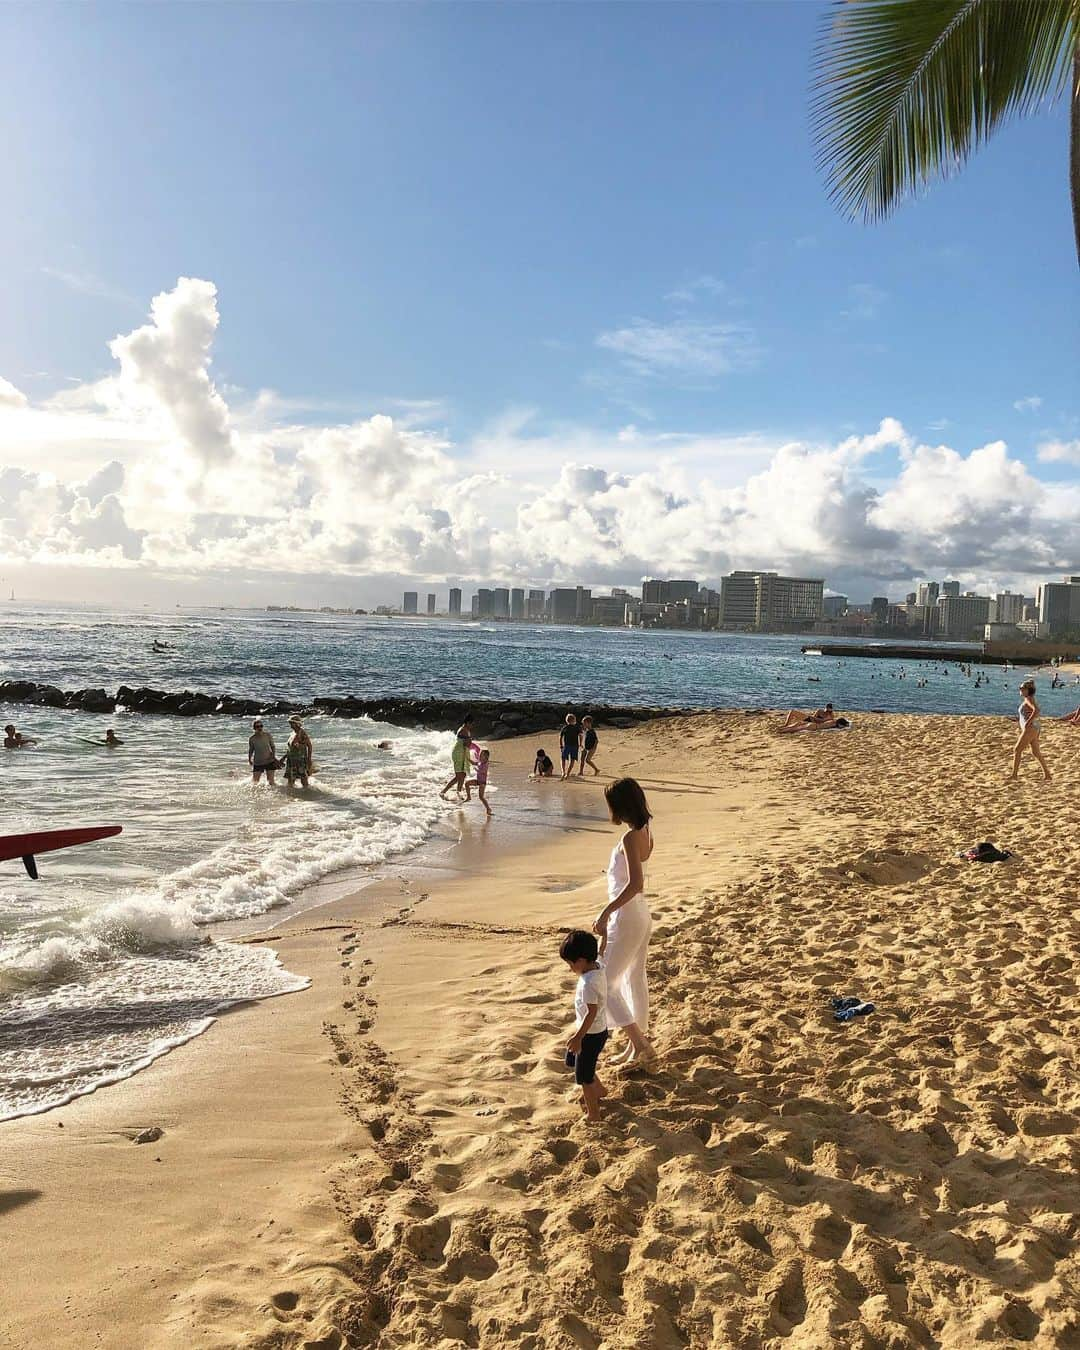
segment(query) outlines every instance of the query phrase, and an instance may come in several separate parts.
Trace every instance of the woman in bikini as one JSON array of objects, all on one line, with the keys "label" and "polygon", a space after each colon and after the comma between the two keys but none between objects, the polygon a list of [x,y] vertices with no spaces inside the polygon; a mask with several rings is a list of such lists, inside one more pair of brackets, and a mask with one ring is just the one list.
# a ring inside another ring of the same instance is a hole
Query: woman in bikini
[{"label": "woman in bikini", "polygon": [[1036,687],[1034,681],[1028,680],[1020,685],[1022,700],[1018,709],[1019,735],[1014,748],[1012,773],[1009,779],[1014,780],[1018,779],[1022,754],[1025,747],[1029,748],[1041,767],[1046,781],[1051,781],[1052,776],[1040,748],[1040,710],[1035,697]]},{"label": "woman in bikini", "polygon": [[610,1026],[624,1030],[628,1042],[622,1053],[609,1062],[617,1064],[648,1064],[654,1062],[657,1054],[648,1038],[649,999],[646,966],[648,946],[653,924],[645,895],[645,867],[654,849],[650,825],[651,816],[643,790],[633,778],[621,778],[605,789],[605,797],[613,823],[629,827],[612,852],[607,874],[609,900],[592,927],[601,940],[601,956],[607,979],[608,994],[607,1015]]}]

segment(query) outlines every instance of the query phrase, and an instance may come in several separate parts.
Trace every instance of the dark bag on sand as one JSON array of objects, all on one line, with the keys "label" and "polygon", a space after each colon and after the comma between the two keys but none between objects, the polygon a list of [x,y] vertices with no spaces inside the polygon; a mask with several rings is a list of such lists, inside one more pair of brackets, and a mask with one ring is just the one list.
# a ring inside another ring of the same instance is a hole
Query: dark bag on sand
[{"label": "dark bag on sand", "polygon": [[966,850],[961,851],[961,856],[970,861],[986,863],[1005,861],[1013,855],[1008,851],[999,850],[992,842],[984,841]]}]

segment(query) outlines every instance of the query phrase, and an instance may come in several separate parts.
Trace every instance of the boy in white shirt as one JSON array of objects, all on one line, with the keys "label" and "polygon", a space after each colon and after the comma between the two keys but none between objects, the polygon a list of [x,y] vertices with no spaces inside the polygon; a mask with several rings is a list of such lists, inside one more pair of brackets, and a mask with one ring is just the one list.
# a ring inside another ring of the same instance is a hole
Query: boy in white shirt
[{"label": "boy in white shirt", "polygon": [[596,1074],[597,1061],[609,1035],[607,1017],[607,985],[605,972],[598,959],[598,941],[594,934],[581,930],[576,930],[569,933],[560,946],[560,956],[578,976],[575,994],[575,1007],[578,1023],[566,1047],[566,1063],[575,1068],[575,1080],[582,1088],[586,1118],[593,1123],[600,1120],[600,1100],[607,1093]]}]

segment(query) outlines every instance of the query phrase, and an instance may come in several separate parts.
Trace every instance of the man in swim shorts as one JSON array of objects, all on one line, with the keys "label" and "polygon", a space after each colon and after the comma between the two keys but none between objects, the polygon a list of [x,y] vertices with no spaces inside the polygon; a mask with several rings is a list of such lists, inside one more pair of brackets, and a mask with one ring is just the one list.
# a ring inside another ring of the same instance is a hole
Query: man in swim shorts
[{"label": "man in swim shorts", "polygon": [[249,740],[248,760],[252,768],[253,784],[257,784],[264,773],[271,788],[275,783],[274,777],[277,766],[276,750],[272,736],[265,731],[262,719],[256,719],[253,723],[253,733]]}]

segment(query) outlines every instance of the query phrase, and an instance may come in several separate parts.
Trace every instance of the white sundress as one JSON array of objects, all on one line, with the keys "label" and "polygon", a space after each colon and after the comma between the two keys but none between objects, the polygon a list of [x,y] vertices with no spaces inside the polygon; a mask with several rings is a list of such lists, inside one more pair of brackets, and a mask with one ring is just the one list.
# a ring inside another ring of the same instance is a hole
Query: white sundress
[{"label": "white sundress", "polygon": [[[647,1032],[649,1016],[649,998],[646,971],[647,950],[653,923],[644,893],[644,889],[612,914],[608,926],[608,942],[603,961],[608,987],[607,1015],[609,1026],[620,1027],[634,1023],[643,1033]],[[629,881],[629,867],[622,840],[612,851],[607,874],[609,902],[615,900]]]}]

